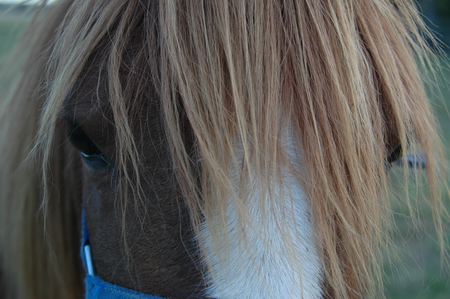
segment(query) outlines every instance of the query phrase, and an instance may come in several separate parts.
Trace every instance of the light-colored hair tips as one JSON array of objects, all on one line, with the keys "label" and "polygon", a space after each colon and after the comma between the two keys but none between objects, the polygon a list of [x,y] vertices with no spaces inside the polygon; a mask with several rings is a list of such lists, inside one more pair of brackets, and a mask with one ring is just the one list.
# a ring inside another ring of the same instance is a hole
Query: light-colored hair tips
[{"label": "light-colored hair tips", "polygon": [[[17,126],[1,135],[2,153],[21,153],[4,162],[1,193],[2,233],[20,239],[9,244],[2,241],[3,262],[11,272],[14,264],[6,260],[16,248],[20,248],[14,262],[20,265],[14,277],[16,287],[28,298],[58,298],[62,284],[49,281],[59,276],[71,287],[63,297],[67,298],[79,285],[79,278],[60,266],[54,266],[50,249],[42,249],[47,260],[22,243],[38,232],[41,244],[43,222],[28,230],[40,205],[37,199],[45,197],[49,234],[55,247],[72,246],[67,225],[53,231],[52,222],[62,223],[66,214],[75,217],[68,209],[60,212],[54,190],[58,188],[61,199],[64,182],[53,181],[63,169],[55,164],[55,139],[58,135],[57,121],[65,96],[76,81],[93,51],[106,42],[109,47],[101,49],[107,62],[107,78],[116,131],[117,163],[115,167],[126,179],[127,204],[146,200],[139,187],[139,158],[131,132],[126,106],[130,100],[124,90],[119,75],[123,54],[136,28],[142,30],[141,46],[163,109],[166,132],[174,167],[188,206],[201,249],[208,259],[199,231],[203,218],[212,229],[212,239],[217,243],[226,223],[226,211],[230,202],[239,213],[242,227],[246,225],[246,196],[251,182],[272,200],[274,181],[284,185],[282,172],[287,170],[303,185],[309,197],[317,247],[322,261],[327,295],[334,298],[353,298],[380,295],[380,249],[386,238],[386,221],[390,221],[387,182],[386,158],[397,144],[418,146],[427,154],[427,175],[437,231],[442,237],[440,183],[445,177],[442,165],[443,151],[420,76],[419,65],[428,62],[429,51],[421,35],[426,31],[411,1],[305,0],[148,1],[124,0],[84,1],[60,1],[39,22],[44,24],[58,15],[57,21],[37,28],[37,34],[48,38],[36,41],[28,61],[40,54],[38,63],[27,64],[24,70],[37,75],[22,74],[18,79],[21,84],[1,111],[9,111],[14,118],[29,113],[21,108],[30,101],[30,123],[19,124],[3,112],[1,122]],[[5,177],[23,162],[36,135],[44,169],[42,179],[34,165],[33,173],[14,183]],[[197,153],[195,157],[186,148],[180,122],[182,112],[186,115],[193,132]],[[297,144],[299,161],[293,161],[281,143],[285,128],[289,128]],[[31,281],[46,267],[52,267],[49,277]],[[237,188],[229,167],[238,167],[240,174]],[[69,253],[60,263],[75,263]],[[40,289],[39,283],[49,283],[52,291]],[[29,209],[22,210],[31,198],[35,201]],[[41,179],[46,185],[44,195],[39,188]],[[4,232],[19,221],[13,232]],[[137,81],[135,90],[142,90]],[[284,221],[276,216],[281,227]],[[16,191],[23,184],[23,191]]]}]

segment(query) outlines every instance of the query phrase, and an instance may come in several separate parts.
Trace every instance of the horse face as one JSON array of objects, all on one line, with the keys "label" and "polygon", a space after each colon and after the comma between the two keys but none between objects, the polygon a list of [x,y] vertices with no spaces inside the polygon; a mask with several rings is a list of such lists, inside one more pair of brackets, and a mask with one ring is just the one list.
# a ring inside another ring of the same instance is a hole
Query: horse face
[{"label": "horse face", "polygon": [[[117,169],[116,165],[121,165],[117,134],[118,126],[114,103],[110,102],[111,89],[107,63],[100,50],[93,53],[80,77],[64,102],[62,115],[69,141],[80,152],[82,181],[83,204],[91,245],[96,274],[105,281],[144,293],[173,298],[218,298],[253,297],[264,298],[274,294],[286,297],[320,298],[322,294],[322,274],[321,265],[316,248],[308,199],[297,179],[283,170],[282,174],[288,183],[282,186],[275,184],[269,196],[253,180],[246,201],[248,205],[247,226],[242,225],[239,213],[231,201],[227,213],[225,237],[219,235],[219,241],[228,246],[229,251],[221,256],[214,249],[214,228],[203,219],[199,229],[204,248],[209,257],[205,258],[192,228],[190,214],[176,176],[167,141],[161,104],[158,94],[150,81],[145,64],[140,63],[139,41],[133,41],[124,53],[120,73],[120,85],[127,93],[124,105],[127,112],[131,138],[134,143],[139,178],[133,176],[133,171]],[[191,155],[192,162],[196,160],[193,133],[183,111],[179,111],[184,146]],[[284,150],[295,160],[298,146],[287,131],[281,135]],[[290,249],[284,244],[289,233],[289,244],[302,259],[293,261],[302,265],[301,271],[291,265],[292,260],[284,253]],[[230,167],[237,185],[241,169]],[[137,80],[143,80],[139,86],[145,86],[141,91],[131,88]],[[251,240],[251,246],[243,246],[242,235]],[[129,190],[129,182],[139,185],[139,190]],[[289,200],[290,195],[296,198],[295,204]],[[214,274],[206,270],[208,262]],[[276,198],[276,202],[270,202],[271,195]],[[221,218],[216,215],[209,215],[216,220]],[[134,191],[146,196],[135,196]],[[283,226],[277,218],[282,216]]]},{"label": "horse face", "polygon": [[[232,2],[190,2],[150,1],[143,11],[141,1],[109,1],[92,1],[93,7],[74,6],[72,20],[56,40],[54,64],[56,83],[59,77],[79,78],[63,105],[63,117],[71,143],[81,152],[84,206],[97,274],[107,281],[142,292],[177,298],[201,296],[233,298],[242,297],[252,298],[291,297],[320,298],[322,294],[335,298],[356,297],[374,286],[371,272],[379,273],[378,247],[381,243],[385,204],[378,199],[386,190],[386,156],[389,163],[399,156],[400,150],[396,145],[415,138],[427,148],[436,141],[428,108],[409,47],[411,41],[394,6],[388,15],[382,2],[355,3],[339,11],[330,0],[328,7],[314,1]],[[59,112],[61,98],[51,94],[48,107],[51,115]],[[62,95],[73,83],[53,86]],[[86,66],[79,76],[80,65]]]}]

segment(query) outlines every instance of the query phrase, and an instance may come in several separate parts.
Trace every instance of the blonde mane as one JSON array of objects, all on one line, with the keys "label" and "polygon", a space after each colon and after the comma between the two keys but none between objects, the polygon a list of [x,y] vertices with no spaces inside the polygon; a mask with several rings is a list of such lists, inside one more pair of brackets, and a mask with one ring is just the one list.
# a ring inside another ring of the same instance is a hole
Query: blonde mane
[{"label": "blonde mane", "polygon": [[[380,253],[387,239],[386,230],[391,220],[386,159],[397,145],[416,147],[426,152],[429,197],[439,238],[442,245],[442,215],[441,184],[446,181],[443,150],[420,74],[429,65],[431,54],[422,36],[428,33],[411,1],[307,0],[146,1],[132,0],[76,1],[66,0],[51,6],[37,16],[26,36],[35,38],[24,55],[27,59],[8,98],[1,102],[0,166],[2,173],[0,192],[0,262],[13,298],[78,298],[82,291],[82,270],[78,256],[80,188],[80,164],[75,153],[58,129],[58,121],[64,101],[94,51],[102,51],[107,65],[107,80],[116,133],[116,168],[125,182],[121,191],[127,195],[119,208],[146,201],[140,187],[140,159],[131,133],[128,107],[134,99],[128,91],[143,89],[139,81],[125,87],[119,76],[124,52],[138,29],[141,34],[140,54],[148,69],[163,109],[166,133],[174,168],[188,206],[194,230],[210,271],[210,259],[200,232],[202,220],[211,228],[213,250],[227,253],[227,243],[218,243],[225,230],[228,205],[239,211],[238,223],[243,228],[249,225],[246,196],[255,188],[268,195],[261,205],[274,200],[274,182],[285,185],[286,172],[298,179],[309,199],[315,238],[323,269],[325,295],[331,298],[382,297]],[[186,149],[181,114],[188,119],[195,142],[195,155]],[[282,141],[287,130],[297,148],[294,162]],[[279,215],[265,215],[274,217],[282,232],[286,223]],[[296,256],[289,256],[296,268],[303,267]],[[238,180],[229,169],[239,169]],[[293,245],[285,237],[285,249]],[[243,233],[241,242],[249,242]]]}]

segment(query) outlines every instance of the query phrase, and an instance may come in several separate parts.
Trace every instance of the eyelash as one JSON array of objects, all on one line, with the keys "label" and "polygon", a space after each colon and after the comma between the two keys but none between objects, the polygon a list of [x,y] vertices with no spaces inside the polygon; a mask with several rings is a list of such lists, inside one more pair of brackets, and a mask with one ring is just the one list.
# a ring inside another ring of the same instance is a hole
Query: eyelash
[{"label": "eyelash", "polygon": [[95,170],[103,170],[112,166],[111,164],[105,156],[101,151],[78,124],[74,123],[73,122],[72,127],[68,137],[73,146],[79,151],[86,165]]}]

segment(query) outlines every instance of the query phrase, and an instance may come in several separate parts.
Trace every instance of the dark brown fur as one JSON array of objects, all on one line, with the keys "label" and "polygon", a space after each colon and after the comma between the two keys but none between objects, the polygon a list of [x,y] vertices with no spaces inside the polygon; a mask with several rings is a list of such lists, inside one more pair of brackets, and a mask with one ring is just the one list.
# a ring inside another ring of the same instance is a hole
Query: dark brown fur
[{"label": "dark brown fur", "polygon": [[[83,203],[92,244],[93,257],[97,273],[101,278],[114,284],[146,293],[173,298],[197,298],[202,287],[198,251],[190,223],[189,215],[178,186],[175,180],[166,143],[160,104],[157,93],[152,89],[153,84],[146,75],[149,70],[142,67],[139,54],[134,52],[136,42],[132,42],[125,56],[122,74],[125,89],[138,80],[142,80],[147,89],[138,91],[132,90],[128,107],[134,135],[139,151],[141,173],[145,174],[145,180],[142,184],[142,192],[146,195],[144,205],[128,204],[124,219],[119,207],[126,199],[117,197],[117,186],[123,183],[114,168],[104,171],[90,171],[88,166],[82,169],[83,185]],[[66,122],[66,133],[70,133],[73,122],[79,125],[113,164],[116,156],[115,149],[114,129],[111,110],[108,104],[107,81],[105,77],[104,58],[94,54],[83,74],[83,79],[79,81],[69,97],[65,101],[62,122]],[[127,222],[127,232],[122,232],[122,220]]]}]

